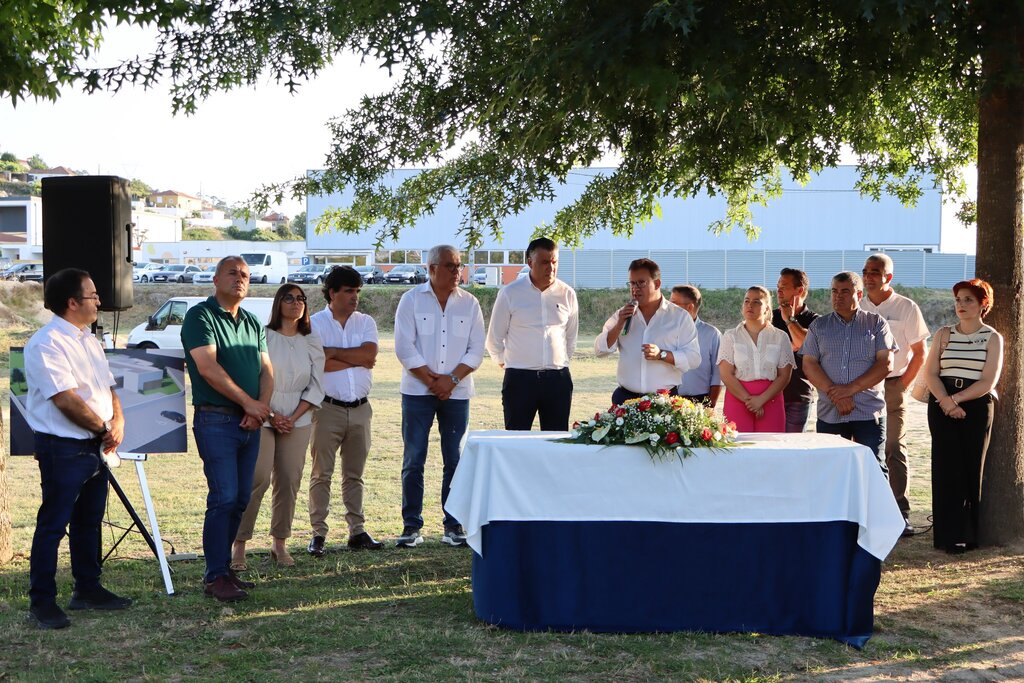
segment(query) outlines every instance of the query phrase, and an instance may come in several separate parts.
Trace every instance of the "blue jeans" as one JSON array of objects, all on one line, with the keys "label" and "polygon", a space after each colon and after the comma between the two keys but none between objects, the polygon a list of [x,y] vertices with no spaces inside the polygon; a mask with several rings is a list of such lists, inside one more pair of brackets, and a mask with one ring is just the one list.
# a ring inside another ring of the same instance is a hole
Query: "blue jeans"
[{"label": "blue jeans", "polygon": [[99,464],[100,439],[80,440],[59,437],[37,432],[34,437],[35,452],[40,472],[42,500],[38,511],[30,558],[30,599],[32,606],[55,603],[57,594],[55,578],[59,545],[68,527],[70,558],[75,590],[89,591],[99,587],[101,572],[100,558],[101,524],[105,510],[108,487],[108,470]]},{"label": "blue jeans", "polygon": [[[432,395],[423,396],[402,394],[402,433],[404,445],[402,477],[402,513],[404,526],[419,529],[424,525],[422,514],[424,492],[423,473],[427,455],[429,432],[436,416],[440,438],[443,463],[441,502],[443,510],[449,493],[451,480],[456,470],[468,425],[469,413],[469,399],[450,399],[443,401]],[[459,522],[445,510],[443,524],[446,529],[457,526]]]},{"label": "blue jeans", "polygon": [[210,582],[229,573],[231,546],[237,534],[241,519],[250,499],[259,449],[260,431],[244,431],[239,425],[240,417],[224,414],[197,410],[194,417],[193,431],[208,485],[207,506],[203,530],[203,547],[206,564],[205,581]]},{"label": "blue jeans", "polygon": [[786,433],[802,433],[806,428],[806,424],[809,412],[810,402],[798,401],[793,401],[784,403],[786,418]]},{"label": "blue jeans", "polygon": [[874,454],[884,475],[888,478],[888,469],[885,462],[884,446],[886,437],[886,419],[884,415],[872,420],[861,420],[842,423],[831,423],[818,419],[816,425],[816,432],[838,435],[870,448]]}]

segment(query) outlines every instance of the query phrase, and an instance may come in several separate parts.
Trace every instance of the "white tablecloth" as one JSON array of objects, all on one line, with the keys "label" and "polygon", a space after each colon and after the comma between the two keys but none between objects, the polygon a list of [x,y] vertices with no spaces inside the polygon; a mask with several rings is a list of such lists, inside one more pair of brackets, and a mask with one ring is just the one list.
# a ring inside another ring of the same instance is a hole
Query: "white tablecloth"
[{"label": "white tablecloth", "polygon": [[752,434],[739,436],[746,444],[724,451],[701,451],[681,463],[677,458],[654,462],[643,448],[634,446],[606,447],[552,442],[565,433],[479,431],[469,434],[445,507],[467,530],[469,546],[482,555],[482,528],[491,521],[623,521],[749,523],[849,521],[859,525],[858,545],[882,561],[896,544],[904,527],[903,517],[870,449],[830,434]]}]

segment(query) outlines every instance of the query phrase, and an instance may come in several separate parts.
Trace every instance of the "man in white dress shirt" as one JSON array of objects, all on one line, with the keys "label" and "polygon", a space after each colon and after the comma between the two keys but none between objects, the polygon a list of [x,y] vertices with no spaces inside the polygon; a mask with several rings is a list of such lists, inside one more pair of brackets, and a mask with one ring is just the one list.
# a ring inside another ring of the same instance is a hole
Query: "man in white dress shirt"
[{"label": "man in white dress shirt", "polygon": [[[447,244],[432,247],[428,255],[429,281],[409,290],[402,297],[395,313],[395,351],[403,369],[400,389],[402,396],[402,433],[404,445],[402,477],[402,501],[403,531],[396,543],[397,547],[413,548],[422,542],[423,475],[430,430],[436,418],[440,434],[443,468],[441,495],[442,509],[447,499],[451,481],[459,461],[462,444],[468,426],[469,400],[474,394],[472,374],[483,361],[485,333],[482,314],[477,298],[459,288],[462,268],[460,250]],[[466,546],[466,534],[461,524],[445,510],[442,542],[451,546]]]},{"label": "man in white dress shirt", "polygon": [[309,489],[309,512],[313,536],[307,548],[308,554],[323,557],[328,529],[327,521],[336,456],[340,449],[342,464],[342,495],[349,531],[348,548],[378,550],[384,546],[364,529],[363,495],[364,491],[363,474],[371,443],[372,408],[367,399],[372,386],[372,372],[378,352],[378,335],[376,323],[372,317],[356,310],[363,281],[361,275],[350,265],[332,268],[321,287],[329,307],[311,316],[311,327],[322,339],[325,355],[324,389],[325,398],[320,409],[314,414],[311,447],[312,462]]},{"label": "man in white dress shirt", "polygon": [[595,341],[595,353],[600,357],[619,351],[617,374],[618,386],[612,394],[612,402],[617,405],[628,399],[665,389],[675,395],[684,372],[700,365],[701,360],[696,327],[690,314],[664,298],[661,291],[660,267],[647,257],[631,261],[629,268],[629,286],[633,301],[625,305],[609,318]]},{"label": "man in white dress shirt", "polygon": [[904,537],[913,535],[914,531],[910,521],[908,450],[905,437],[905,400],[907,389],[912,386],[918,373],[922,368],[926,358],[925,341],[929,335],[929,330],[918,305],[912,300],[895,292],[891,285],[894,273],[893,261],[886,253],[876,253],[867,258],[863,268],[863,282],[866,296],[861,300],[861,308],[886,319],[899,347],[894,356],[892,369],[885,379],[886,426],[885,457],[889,473],[889,483],[905,521]]},{"label": "man in white dress shirt", "polygon": [[567,431],[572,400],[573,386],[569,365],[576,343],[579,319],[576,292],[557,278],[558,245],[548,238],[537,238],[527,247],[526,260],[531,270],[528,277],[517,279],[499,291],[492,310],[486,343],[488,354],[505,370],[502,388],[502,402],[506,430],[530,430],[538,412],[542,431]]},{"label": "man in white dress shirt", "polygon": [[44,303],[54,317],[31,337],[23,352],[28,389],[26,418],[34,433],[35,455],[40,471],[42,500],[39,508],[30,557],[30,617],[39,628],[60,629],[71,623],[56,602],[57,591],[55,578],[59,545],[67,527],[74,588],[68,609],[116,610],[128,607],[132,600],[111,593],[100,585],[101,567],[99,557],[101,525],[107,498],[109,474],[100,454],[113,452],[123,439],[124,421],[119,399],[111,389],[115,382],[100,344],[89,328],[97,320],[100,301],[94,282],[86,271],[68,268],[51,275],[45,284]]}]

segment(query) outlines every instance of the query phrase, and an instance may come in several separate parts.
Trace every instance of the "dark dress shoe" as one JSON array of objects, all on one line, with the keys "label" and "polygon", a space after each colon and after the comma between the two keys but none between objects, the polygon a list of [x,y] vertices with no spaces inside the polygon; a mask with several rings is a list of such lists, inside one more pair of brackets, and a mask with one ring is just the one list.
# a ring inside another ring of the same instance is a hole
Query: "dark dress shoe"
[{"label": "dark dress shoe", "polygon": [[376,541],[368,532],[363,532],[350,538],[348,542],[348,548],[356,550],[378,550],[383,547],[383,543]]},{"label": "dark dress shoe", "polygon": [[242,580],[234,570],[229,569],[228,579],[238,588],[244,590],[254,589],[257,585],[251,581]]},{"label": "dark dress shoe", "polygon": [[74,591],[68,606],[69,610],[83,610],[87,609],[102,610],[122,610],[132,605],[132,599],[120,597],[101,586],[89,591]]},{"label": "dark dress shoe", "polygon": [[217,577],[214,581],[208,582],[205,586],[205,596],[212,597],[222,602],[232,602],[246,599],[248,595],[245,591],[235,585],[227,575],[223,575]]},{"label": "dark dress shoe", "polygon": [[64,612],[56,603],[45,603],[47,604],[31,605],[29,612],[29,618],[39,629],[60,629],[70,626],[70,621]]},{"label": "dark dress shoe", "polygon": [[314,535],[311,540],[307,548],[307,552],[314,557],[323,557],[325,554],[325,544],[326,540],[324,536]]}]

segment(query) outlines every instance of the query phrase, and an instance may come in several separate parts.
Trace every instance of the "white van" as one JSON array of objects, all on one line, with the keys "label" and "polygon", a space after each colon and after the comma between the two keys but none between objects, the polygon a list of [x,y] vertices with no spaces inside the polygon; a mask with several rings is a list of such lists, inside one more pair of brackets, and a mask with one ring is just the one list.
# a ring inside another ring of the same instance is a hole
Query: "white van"
[{"label": "white van", "polygon": [[[127,348],[153,349],[182,349],[181,328],[186,312],[200,302],[205,301],[207,297],[175,297],[168,300],[150,317],[148,321],[137,326],[130,333],[127,342]],[[265,324],[269,322],[274,298],[255,297],[243,299],[242,307],[256,315]]]},{"label": "white van", "polygon": [[289,272],[288,265],[288,255],[282,251],[263,251],[261,252],[240,253],[250,269],[250,283],[285,283]]}]

